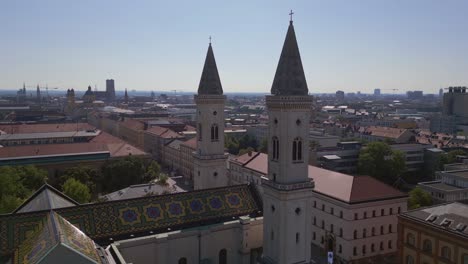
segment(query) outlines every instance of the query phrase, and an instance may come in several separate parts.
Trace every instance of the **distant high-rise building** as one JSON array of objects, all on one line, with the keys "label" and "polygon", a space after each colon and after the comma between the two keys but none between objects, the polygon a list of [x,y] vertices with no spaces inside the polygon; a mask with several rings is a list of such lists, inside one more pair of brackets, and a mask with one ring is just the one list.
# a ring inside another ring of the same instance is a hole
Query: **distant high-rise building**
[{"label": "distant high-rise building", "polygon": [[336,99],[338,100],[342,100],[340,101],[344,100],[345,95],[344,92],[344,91],[339,90],[337,91],[336,92]]},{"label": "distant high-rise building", "polygon": [[439,97],[442,98],[444,93],[443,90],[443,88],[440,88],[439,91]]},{"label": "distant high-rise building", "polygon": [[414,99],[412,100],[418,99],[422,99],[423,97],[423,91],[408,91],[407,94],[407,98],[410,99]]},{"label": "distant high-rise building", "polygon": [[37,85],[36,98],[37,102],[40,103],[41,101],[41,94],[39,85]]},{"label": "distant high-rise building", "polygon": [[468,118],[468,93],[466,93],[467,87],[449,87],[448,92],[443,95],[443,115],[452,115],[465,118]]},{"label": "distant high-rise building", "polygon": [[106,82],[106,99],[109,101],[114,101],[115,99],[115,84],[113,79],[107,79]]},{"label": "distant high-rise building", "polygon": [[374,90],[374,96],[380,96],[381,94],[381,89],[377,88],[375,89]]}]

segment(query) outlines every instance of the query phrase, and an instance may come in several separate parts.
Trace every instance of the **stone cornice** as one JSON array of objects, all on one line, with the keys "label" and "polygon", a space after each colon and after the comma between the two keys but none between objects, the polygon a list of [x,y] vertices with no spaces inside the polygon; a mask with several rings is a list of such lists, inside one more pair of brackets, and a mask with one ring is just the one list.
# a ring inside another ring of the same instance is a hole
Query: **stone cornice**
[{"label": "stone cornice", "polygon": [[277,109],[300,110],[311,110],[312,108],[313,97],[308,95],[302,96],[277,96],[269,95],[267,96],[266,97],[266,104],[268,109],[271,110]]},{"label": "stone cornice", "polygon": [[226,100],[226,96],[224,95],[194,95],[194,99],[196,104],[224,104]]}]

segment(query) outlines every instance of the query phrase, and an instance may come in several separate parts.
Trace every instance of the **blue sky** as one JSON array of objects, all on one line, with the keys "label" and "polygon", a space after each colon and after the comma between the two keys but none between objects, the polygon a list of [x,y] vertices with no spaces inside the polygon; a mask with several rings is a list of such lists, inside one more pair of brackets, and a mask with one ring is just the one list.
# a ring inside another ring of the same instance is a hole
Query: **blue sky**
[{"label": "blue sky", "polygon": [[24,80],[28,85],[47,84],[51,87],[85,89],[89,84],[104,90],[106,78],[115,78],[116,89],[195,91],[198,86],[208,43],[208,36],[213,36],[213,46],[224,90],[228,92],[269,92],[288,25],[290,8],[295,12],[294,23],[310,92],[335,92],[336,90],[370,92],[376,87],[392,93],[390,89],[417,90],[434,93],[441,87],[457,85],[468,85],[468,1],[395,0],[251,1],[165,1],[83,0],[77,1],[55,0],[15,0],[0,2],[0,88],[20,88]]}]

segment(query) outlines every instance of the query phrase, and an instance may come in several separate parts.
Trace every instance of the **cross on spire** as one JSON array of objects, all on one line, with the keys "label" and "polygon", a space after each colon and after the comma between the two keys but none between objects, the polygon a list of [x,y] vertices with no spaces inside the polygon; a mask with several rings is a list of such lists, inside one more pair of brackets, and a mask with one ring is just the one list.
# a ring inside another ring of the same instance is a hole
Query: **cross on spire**
[{"label": "cross on spire", "polygon": [[213,37],[209,36],[209,43],[211,46],[211,42],[212,38]]},{"label": "cross on spire", "polygon": [[294,13],[291,9],[289,14],[290,16],[290,21],[292,24],[293,19],[292,18]]}]

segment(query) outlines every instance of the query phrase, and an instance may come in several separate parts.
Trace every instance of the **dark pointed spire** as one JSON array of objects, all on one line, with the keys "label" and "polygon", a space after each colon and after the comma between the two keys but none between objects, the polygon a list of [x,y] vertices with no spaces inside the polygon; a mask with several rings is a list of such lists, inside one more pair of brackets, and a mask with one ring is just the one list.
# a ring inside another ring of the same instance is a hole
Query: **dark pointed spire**
[{"label": "dark pointed spire", "polygon": [[308,95],[308,88],[303,68],[299,50],[295,34],[292,18],[292,10],[289,16],[291,16],[290,23],[285,40],[279,61],[271,90],[272,95]]},{"label": "dark pointed spire", "polygon": [[220,80],[213,51],[211,44],[211,36],[210,41],[203,70],[200,81],[198,91],[198,95],[205,95],[209,94],[214,95],[222,95],[223,93],[222,86]]}]

